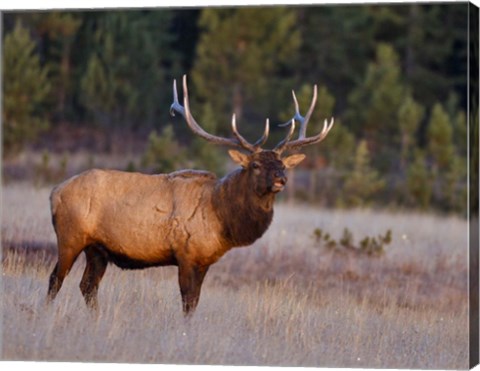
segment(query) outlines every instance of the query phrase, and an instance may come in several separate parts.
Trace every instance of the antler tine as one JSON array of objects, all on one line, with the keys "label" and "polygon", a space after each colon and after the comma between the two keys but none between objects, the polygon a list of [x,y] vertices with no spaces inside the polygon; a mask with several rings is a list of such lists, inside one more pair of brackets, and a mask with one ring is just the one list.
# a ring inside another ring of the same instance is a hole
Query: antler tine
[{"label": "antler tine", "polygon": [[[313,90],[313,95],[311,103],[308,111],[305,117],[300,114],[299,109],[299,104],[295,94],[294,90],[292,90],[292,94],[294,102],[295,109],[295,113],[292,119],[294,119],[300,122],[301,126],[300,125],[299,135],[298,139],[305,138],[307,126],[316,104],[318,93],[317,86],[315,83]],[[291,119],[285,123],[279,125],[277,126],[284,127],[290,125]]]},{"label": "antler tine", "polygon": [[[304,118],[304,120],[301,125],[298,139],[305,138],[306,136],[306,132],[308,123],[315,107],[317,100],[317,86],[315,83],[313,90],[313,95],[311,103],[308,111]],[[298,107],[298,102],[297,105]]]},{"label": "antler tine", "polygon": [[264,132],[261,138],[258,139],[253,145],[248,142],[238,131],[236,125],[236,116],[234,113],[232,116],[232,130],[235,136],[241,145],[246,149],[252,152],[258,152],[261,150],[261,146],[265,143],[268,138],[269,132],[269,119],[266,120],[266,124],[265,127]]},{"label": "antler tine", "polygon": [[[264,132],[261,138],[253,144],[250,143],[238,132],[236,124],[236,116],[232,115],[232,130],[235,138],[223,138],[208,133],[202,129],[193,117],[190,109],[186,74],[183,77],[183,107],[179,102],[176,81],[175,79],[173,83],[173,95],[174,101],[170,108],[170,113],[174,116],[176,112],[181,114],[186,120],[188,125],[193,132],[203,138],[214,143],[244,149],[253,152],[261,151],[261,146],[265,143],[268,138],[269,132],[269,119],[266,120]],[[314,84],[312,101],[305,117],[300,114],[298,101],[294,91],[292,91],[292,96],[294,101],[295,113],[292,119],[287,123],[279,126],[291,125],[286,137],[274,149],[275,152],[280,153],[286,150],[290,150],[317,143],[323,140],[327,135],[333,126],[334,122],[333,117],[329,122],[325,119],[322,131],[317,135],[310,137],[306,137],[307,126],[316,104],[318,96],[318,92],[317,85]],[[295,140],[291,141],[295,128],[295,120],[301,123],[298,138]]]},{"label": "antler tine", "polygon": [[184,109],[179,103],[178,98],[178,94],[177,90],[176,79],[174,79],[173,84],[173,93],[174,101],[170,107],[170,114],[173,118],[175,115],[175,110],[183,116],[185,116]]},{"label": "antler tine", "polygon": [[173,85],[173,97],[174,101],[170,108],[170,114],[175,117],[175,112],[179,113],[183,116],[191,130],[196,134],[201,137],[209,141],[217,144],[222,145],[243,149],[252,150],[243,146],[240,140],[236,139],[231,139],[219,137],[208,133],[200,127],[200,126],[193,117],[190,110],[189,104],[189,100],[187,82],[187,76],[183,74],[183,93],[184,97],[183,102],[183,106],[179,103],[178,96],[176,80],[174,80]]},{"label": "antler tine", "polygon": [[291,138],[295,130],[295,120],[293,117],[290,123],[291,124],[289,132],[288,131],[287,135],[281,142],[277,144],[273,150],[279,154],[280,154],[285,150],[287,145]]},{"label": "antler tine", "polygon": [[325,119],[323,128],[321,132],[315,136],[295,140],[291,142],[286,143],[284,150],[290,150],[299,148],[305,146],[318,143],[322,141],[327,135],[333,126],[334,122],[334,118],[332,117],[329,124]]},{"label": "antler tine", "polygon": [[295,94],[294,90],[292,90],[292,95],[294,102],[295,109],[295,113],[293,117],[285,123],[277,125],[280,127],[285,127],[291,125],[291,120],[294,119],[301,123],[301,125],[304,121],[304,117],[300,114],[299,109],[299,104]]},{"label": "antler tine", "polygon": [[232,122],[231,124],[233,133],[242,147],[252,152],[256,152],[257,150],[254,145],[250,144],[238,131],[236,125],[236,116],[234,113],[232,116]]},{"label": "antler tine", "polygon": [[264,132],[261,138],[254,143],[253,146],[258,149],[264,144],[268,138],[269,134],[269,119],[267,118],[266,120]]},{"label": "antler tine", "polygon": [[[216,142],[219,140],[223,143],[230,145],[235,143],[234,142],[225,138],[217,137],[210,134],[204,131],[199,125],[193,117],[190,110],[189,101],[188,89],[187,82],[187,76],[183,74],[183,95],[184,105],[183,103],[184,111],[184,117],[192,131],[202,137],[210,141]],[[178,102],[178,96],[177,99]]]},{"label": "antler tine", "polygon": [[[302,117],[299,112],[299,106],[294,92],[292,92],[293,97],[295,106],[295,113],[294,118],[299,117],[301,124],[298,137],[296,140],[283,143],[281,146],[277,146],[276,151],[280,153],[285,150],[290,150],[299,148],[308,145],[317,143],[323,140],[326,136],[333,126],[334,122],[333,117],[329,123],[325,119],[323,128],[321,132],[315,136],[311,137],[306,137],[307,126],[312,114],[316,104],[318,96],[318,92],[317,85],[314,84],[312,101],[305,117]],[[284,124],[279,126],[286,126]]]}]

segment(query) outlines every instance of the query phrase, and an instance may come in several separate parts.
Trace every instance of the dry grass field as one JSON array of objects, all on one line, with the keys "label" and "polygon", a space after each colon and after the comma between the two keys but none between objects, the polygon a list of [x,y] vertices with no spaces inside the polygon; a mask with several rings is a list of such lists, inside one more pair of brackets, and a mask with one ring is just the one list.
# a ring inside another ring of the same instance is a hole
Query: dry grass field
[{"label": "dry grass field", "polygon": [[[54,303],[50,307],[45,304],[48,278],[55,261],[55,238],[50,222],[48,200],[49,188],[36,189],[26,184],[10,184],[2,189],[2,306],[3,321],[1,351],[3,360],[32,360],[290,366],[463,369],[468,367],[467,224],[462,218],[365,210],[327,210],[301,206],[277,205],[273,224],[264,237],[250,247],[232,250],[210,269],[203,286],[199,307],[191,319],[183,319],[175,267],[153,268],[141,271],[124,271],[110,265],[99,290],[99,310],[96,315],[88,311],[78,288],[84,265],[83,256],[78,260]],[[345,226],[351,230],[356,240],[393,230],[393,240],[382,257],[370,257],[351,253],[339,254],[315,245],[312,233],[318,227],[339,239]]]}]

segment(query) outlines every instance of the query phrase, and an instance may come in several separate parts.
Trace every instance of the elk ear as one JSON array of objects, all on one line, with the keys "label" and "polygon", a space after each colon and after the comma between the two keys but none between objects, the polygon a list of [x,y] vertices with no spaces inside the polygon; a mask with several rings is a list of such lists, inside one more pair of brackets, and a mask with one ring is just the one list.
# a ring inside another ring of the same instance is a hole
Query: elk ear
[{"label": "elk ear", "polygon": [[287,157],[282,160],[286,168],[292,168],[296,166],[302,161],[304,160],[306,156],[303,154],[294,154]]},{"label": "elk ear", "polygon": [[244,168],[247,168],[249,164],[250,160],[249,161],[249,156],[243,153],[236,150],[229,150],[228,152],[230,156],[234,162],[240,165]]}]

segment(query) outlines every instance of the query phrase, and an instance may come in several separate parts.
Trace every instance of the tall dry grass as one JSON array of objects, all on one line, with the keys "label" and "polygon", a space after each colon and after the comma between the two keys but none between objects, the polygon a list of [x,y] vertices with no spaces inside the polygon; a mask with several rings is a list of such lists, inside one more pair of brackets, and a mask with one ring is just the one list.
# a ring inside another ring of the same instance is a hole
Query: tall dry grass
[{"label": "tall dry grass", "polygon": [[[47,189],[34,189],[25,183],[3,187],[2,226],[3,256],[2,260],[3,310],[2,351],[4,359],[201,364],[309,366],[333,367],[430,368],[455,369],[468,367],[467,223],[460,218],[415,214],[391,213],[368,210],[342,211],[324,210],[303,206],[277,205],[273,224],[264,237],[248,248],[234,249],[210,269],[204,284],[198,309],[190,320],[183,319],[175,267],[153,268],[141,271],[123,271],[110,265],[99,290],[100,309],[96,315],[87,311],[78,288],[84,265],[83,255],[77,262],[52,306],[45,305],[48,276],[53,267],[55,238],[50,223]],[[350,254],[336,254],[316,245],[311,233],[319,226],[337,239],[347,226],[357,239],[382,233],[391,227],[394,240],[382,257],[374,258]]]}]

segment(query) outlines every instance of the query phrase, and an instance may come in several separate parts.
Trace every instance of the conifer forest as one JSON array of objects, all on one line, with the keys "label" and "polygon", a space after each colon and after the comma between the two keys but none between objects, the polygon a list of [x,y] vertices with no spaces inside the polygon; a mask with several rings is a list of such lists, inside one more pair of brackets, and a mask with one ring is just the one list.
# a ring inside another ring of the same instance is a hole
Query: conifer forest
[{"label": "conifer forest", "polygon": [[334,129],[323,143],[306,150],[308,159],[290,177],[292,181],[285,197],[328,207],[383,207],[466,214],[467,176],[467,133],[468,3],[411,3],[406,4],[175,8],[68,11],[4,12],[3,17],[3,156],[5,181],[31,179],[41,183],[52,183],[91,166],[107,166],[145,172],[167,172],[185,167],[212,170],[221,175],[229,165],[225,151],[195,137],[181,118],[169,116],[173,80],[188,76],[192,112],[206,131],[224,136],[231,136],[230,122],[232,113],[236,114],[239,130],[246,138],[260,137],[266,117],[270,118],[272,143],[282,138],[287,130],[277,125],[291,118],[294,111],[291,90],[295,90],[303,113],[308,109],[314,83],[318,85],[319,99],[309,127],[309,135],[319,132],[325,119],[335,118]]}]

